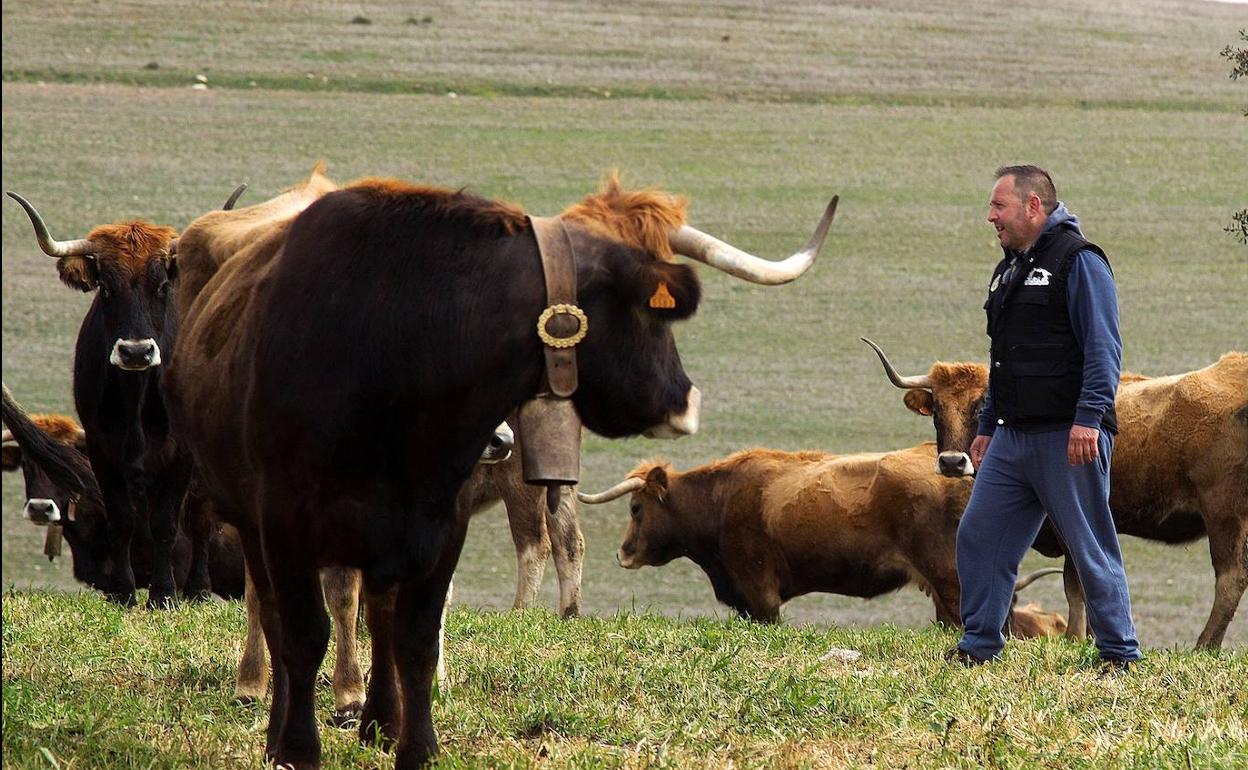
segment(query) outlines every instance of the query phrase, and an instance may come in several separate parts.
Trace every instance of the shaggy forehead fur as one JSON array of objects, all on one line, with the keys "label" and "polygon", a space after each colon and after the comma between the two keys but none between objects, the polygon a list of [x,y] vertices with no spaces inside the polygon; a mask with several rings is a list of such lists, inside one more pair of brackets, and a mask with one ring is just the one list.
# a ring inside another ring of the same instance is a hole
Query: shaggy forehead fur
[{"label": "shaggy forehead fur", "polygon": [[[178,234],[172,227],[156,225],[142,220],[133,221],[100,226],[91,231],[86,237],[95,244],[94,256],[98,263],[110,263],[118,266],[131,275],[142,273],[151,259],[167,257],[169,244]],[[91,284],[93,275],[88,258],[81,256],[58,259],[58,270],[63,281],[71,286],[82,286]]]},{"label": "shaggy forehead fur", "polygon": [[676,197],[657,189],[626,191],[621,185],[618,172],[611,172],[597,192],[565,210],[560,217],[576,222],[598,233],[641,249],[667,261],[673,261],[674,257],[668,238],[669,230],[685,225],[688,198]]},{"label": "shaggy forehead fur", "polygon": [[415,203],[427,209],[428,213],[436,218],[464,222],[471,225],[500,227],[510,235],[527,228],[527,217],[520,207],[504,201],[489,200],[463,190],[452,190],[422,185],[415,185],[389,178],[367,177],[351,183],[349,188],[374,194],[379,197],[402,199],[408,203]]},{"label": "shaggy forehead fur", "polygon": [[66,444],[72,444],[82,436],[83,431],[77,421],[68,416],[56,414],[36,414],[30,416],[31,421],[41,430],[59,442]]},{"label": "shaggy forehead fur", "polygon": [[954,363],[936,362],[929,373],[933,382],[938,384],[944,388],[949,388],[961,393],[965,393],[972,398],[977,398],[987,388],[988,380],[988,371],[986,365],[974,363]]}]

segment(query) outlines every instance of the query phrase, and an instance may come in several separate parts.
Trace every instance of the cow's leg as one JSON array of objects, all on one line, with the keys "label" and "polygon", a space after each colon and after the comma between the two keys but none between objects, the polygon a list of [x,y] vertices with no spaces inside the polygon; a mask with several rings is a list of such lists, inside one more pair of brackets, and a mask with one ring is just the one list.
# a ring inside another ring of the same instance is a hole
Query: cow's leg
[{"label": "cow's leg", "polygon": [[1070,557],[1066,555],[1063,566],[1063,582],[1065,594],[1068,605],[1068,623],[1066,633],[1067,638],[1079,640],[1086,638],[1087,628],[1087,619],[1085,598],[1074,562]]},{"label": "cow's leg", "polygon": [[1201,503],[1206,522],[1211,559],[1215,574],[1215,590],[1214,601],[1209,618],[1196,643],[1197,649],[1217,649],[1221,647],[1226,631],[1248,586],[1248,482],[1242,482],[1234,490],[1235,484],[1227,484],[1201,493]]},{"label": "cow's leg", "polygon": [[520,489],[508,489],[504,502],[517,559],[517,580],[513,609],[525,609],[534,602],[540,589],[546,562],[550,554],[545,531],[545,488],[522,485]]},{"label": "cow's leg", "polygon": [[450,607],[453,600],[454,587],[453,580],[448,586],[443,606],[439,625],[438,638],[438,654],[435,679],[439,692],[444,692],[448,682],[447,659],[445,641],[445,628]]},{"label": "cow's leg", "polygon": [[544,504],[540,507],[546,517],[551,549],[558,578],[560,592],[559,609],[562,618],[578,617],[581,591],[585,545],[579,522],[576,500],[572,487],[563,487],[557,512],[553,517],[548,512]]},{"label": "cow's leg", "polygon": [[180,458],[160,474],[149,487],[147,496],[149,521],[153,539],[152,576],[147,605],[149,609],[168,608],[174,605],[176,587],[173,574],[172,553],[177,531],[178,514],[190,479],[191,467],[189,458]]},{"label": "cow's leg", "polygon": [[358,717],[363,707],[365,692],[363,677],[359,664],[356,634],[361,583],[361,576],[359,570],[342,567],[328,567],[321,570],[321,583],[326,603],[333,619],[336,648],[336,658],[333,676],[334,708],[332,720],[335,725],[341,726]]},{"label": "cow's leg", "polygon": [[289,681],[280,653],[282,645],[282,629],[278,612],[277,603],[265,564],[260,536],[254,526],[242,521],[238,516],[228,519],[235,523],[243,550],[247,576],[251,581],[247,587],[258,612],[259,620],[269,652],[273,684],[273,696],[266,736],[265,759],[270,762],[276,757],[277,747],[289,700]]},{"label": "cow's leg", "polygon": [[262,623],[260,599],[253,581],[250,569],[246,569],[245,601],[248,625],[243,653],[239,663],[234,698],[237,702],[244,704],[262,700],[267,689],[269,666],[265,656],[266,648]]},{"label": "cow's leg", "polygon": [[371,638],[371,669],[364,707],[360,717],[360,740],[367,744],[386,744],[398,741],[401,720],[401,707],[393,652],[394,632],[394,607],[397,588],[380,591],[370,590],[365,582],[365,619]]},{"label": "cow's leg", "polygon": [[319,579],[319,571],[307,544],[298,540],[282,525],[298,518],[294,512],[279,510],[280,506],[272,500],[265,500],[265,519],[262,525],[263,558],[276,602],[280,628],[280,646],[278,651],[287,681],[288,691],[285,718],[277,741],[275,758],[278,764],[286,764],[297,770],[320,768],[320,748],[314,701],[317,669],[327,650],[330,630]]},{"label": "cow's leg", "polygon": [[107,594],[109,600],[127,606],[133,606],[136,602],[135,592],[136,586],[130,558],[130,549],[135,527],[135,516],[126,482],[122,474],[112,467],[95,468],[97,464],[92,463],[102,495],[107,519],[106,526],[109,554],[112,563],[110,587]]},{"label": "cow's leg", "polygon": [[199,489],[197,484],[193,483],[187,489],[181,507],[181,519],[184,531],[190,540],[191,548],[190,568],[181,594],[190,601],[204,601],[210,597],[212,587],[208,564],[209,560],[209,546],[217,521],[214,511]]},{"label": "cow's leg", "polygon": [[439,653],[438,645],[440,621],[452,575],[462,547],[466,529],[465,522],[448,517],[451,523],[437,564],[428,576],[409,579],[400,584],[395,604],[394,627],[394,657],[400,680],[403,698],[403,721],[395,762],[395,770],[413,770],[426,764],[438,751],[431,715],[432,684]]}]

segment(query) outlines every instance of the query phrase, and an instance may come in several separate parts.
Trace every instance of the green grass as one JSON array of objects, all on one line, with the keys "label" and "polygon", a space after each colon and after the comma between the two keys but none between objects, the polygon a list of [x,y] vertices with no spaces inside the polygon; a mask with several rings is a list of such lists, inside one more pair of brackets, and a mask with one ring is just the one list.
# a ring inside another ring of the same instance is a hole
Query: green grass
[{"label": "green grass", "polygon": [[[451,683],[435,704],[434,717],[445,755],[438,767],[737,767],[1130,768],[1238,768],[1248,761],[1248,654],[1155,652],[1127,679],[1096,679],[1094,648],[1055,640],[1012,644],[1002,662],[975,670],[948,667],[939,656],[956,638],[947,630],[801,628],[629,614],[564,622],[543,611],[497,614],[457,607],[447,622],[447,650]],[[267,709],[232,704],[233,675],[244,627],[241,605],[218,603],[163,613],[121,610],[96,597],[7,592],[3,599],[4,766],[16,768],[151,768],[259,766]],[[390,767],[391,757],[358,745],[351,733],[321,728],[327,767]],[[855,649],[863,656],[851,664],[822,658],[832,648]],[[319,712],[327,716],[332,704],[328,686],[319,687]]]},{"label": "green grass", "polygon": [[[1248,253],[1221,230],[1245,201],[1248,83],[1230,81],[1219,51],[1242,23],[1242,8],[1206,2],[1054,3],[1028,9],[975,2],[604,4],[494,2],[440,5],[301,3],[298,9],[248,2],[82,2],[3,5],[3,188],[20,191],[38,206],[60,238],[79,237],[94,225],[139,216],[179,226],[220,203],[240,180],[251,184],[243,203],[262,200],[301,178],[319,157],[337,180],[382,173],[509,198],[537,213],[553,213],[593,189],[604,169],[620,167],[634,184],[659,184],[692,197],[692,223],[763,255],[777,256],[803,243],[831,193],[843,197],[825,255],[808,276],[786,288],[749,287],[703,269],[704,301],[698,316],[678,329],[683,361],[706,395],[702,433],[676,443],[586,439],[583,478],[590,488],[612,483],[642,460],[660,453],[685,468],[751,445],[850,451],[901,448],[931,437],[931,423],[910,416],[858,335],[872,336],[909,372],[925,369],[933,359],[980,359],[986,346],[980,304],[996,253],[983,215],[993,168],[1030,159],[1053,170],[1062,195],[1113,259],[1122,302],[1127,368],[1158,375],[1202,367],[1230,348],[1245,348],[1243,296],[1248,295]],[[71,347],[88,298],[61,287],[16,204],[3,202],[3,379],[31,410],[70,410]],[[694,616],[724,616],[699,570],[686,563],[628,573],[613,564],[627,518],[621,504],[581,511],[587,544],[584,607],[603,614],[626,606]],[[1124,546],[1141,639],[1151,648],[1192,644],[1212,602],[1212,575],[1205,543],[1171,549],[1128,539]],[[456,582],[462,601],[497,608],[510,602],[515,564],[504,517],[496,511],[474,522]],[[930,602],[913,589],[868,602],[841,597],[804,597],[784,608],[789,621],[921,627],[933,616]],[[67,561],[49,565],[40,555],[40,533],[20,520],[20,481],[3,479],[3,584],[73,589]],[[1230,647],[1248,644],[1243,611],[1226,638]],[[1061,606],[1059,585],[1033,588],[1046,607]],[[190,91],[191,77],[203,72],[210,90]]]}]

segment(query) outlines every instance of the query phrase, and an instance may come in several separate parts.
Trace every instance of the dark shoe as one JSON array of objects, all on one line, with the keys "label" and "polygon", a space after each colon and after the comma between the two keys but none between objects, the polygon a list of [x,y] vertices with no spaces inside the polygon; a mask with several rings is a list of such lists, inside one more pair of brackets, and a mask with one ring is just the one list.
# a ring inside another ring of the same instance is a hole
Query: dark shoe
[{"label": "dark shoe", "polygon": [[1098,678],[1104,679],[1111,678],[1116,678],[1130,673],[1131,668],[1135,665],[1136,661],[1132,660],[1116,658],[1103,658],[1101,660],[1098,672]]},{"label": "dark shoe", "polygon": [[944,660],[950,663],[954,663],[969,668],[983,665],[989,661],[980,659],[956,646],[946,651],[944,655]]}]

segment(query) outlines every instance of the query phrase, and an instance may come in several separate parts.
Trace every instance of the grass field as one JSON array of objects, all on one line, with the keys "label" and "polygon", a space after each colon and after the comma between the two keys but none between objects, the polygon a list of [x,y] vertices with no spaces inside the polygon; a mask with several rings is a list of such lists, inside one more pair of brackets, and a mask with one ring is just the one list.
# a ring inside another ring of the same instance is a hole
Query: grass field
[{"label": "grass field", "polygon": [[[931,437],[931,425],[907,413],[858,335],[874,337],[902,369],[922,371],[935,359],[981,360],[986,347],[980,304],[996,251],[983,214],[992,171],[1003,162],[1033,161],[1052,170],[1063,198],[1113,259],[1121,298],[1127,369],[1161,375],[1205,366],[1227,350],[1248,348],[1243,297],[1248,294],[1248,251],[1221,231],[1248,195],[1248,83],[1230,81],[1220,51],[1248,21],[1245,7],[1193,1],[1051,3],[1026,9],[983,2],[777,3],[411,3],[84,2],[3,5],[3,187],[31,198],[61,238],[79,237],[96,224],[139,216],[180,227],[220,202],[240,180],[251,184],[243,203],[260,201],[301,178],[322,157],[337,181],[381,173],[508,198],[539,214],[553,213],[593,189],[604,170],[618,166],[635,185],[657,184],[691,197],[691,223],[759,254],[779,256],[804,242],[831,193],[842,195],[840,213],[821,262],[797,284],[766,290],[702,271],[705,298],[699,315],[677,331],[686,368],[706,394],[702,433],[675,443],[586,439],[583,478],[587,488],[611,484],[641,460],[661,453],[682,469],[748,446],[856,451],[906,447]],[[60,286],[18,206],[3,203],[3,369],[5,382],[30,410],[69,410],[72,340],[89,299]],[[588,546],[583,607],[608,617],[621,608],[692,617],[727,615],[692,564],[626,573],[613,563],[626,524],[623,503],[581,511]],[[1212,603],[1212,575],[1205,543],[1172,548],[1127,539],[1124,548],[1141,640],[1151,648],[1191,645]],[[475,520],[456,581],[458,601],[478,607],[503,608],[511,598],[515,563],[504,517],[499,510]],[[912,590],[868,602],[828,596],[798,598],[784,612],[795,625],[924,627],[932,617],[931,603]],[[3,485],[3,581],[6,586],[73,589],[68,564],[43,561],[38,533],[20,520],[20,481],[6,476]],[[1227,647],[1248,646],[1246,610],[1229,628]],[[492,729],[484,724],[456,745],[470,753]],[[1048,607],[1061,606],[1059,585],[1033,588]],[[712,749],[690,749],[681,759],[716,765]],[[777,736],[737,743],[721,735],[724,746],[781,746]],[[5,599],[5,644],[34,637],[10,636],[12,595]],[[745,640],[814,630],[747,630]],[[1064,661],[1087,652],[1056,646],[1044,654]],[[938,646],[932,630],[896,643]],[[10,742],[9,659],[6,651],[6,749]],[[594,737],[559,746],[576,755]],[[191,90],[196,74],[207,76],[208,90]]]},{"label": "grass field", "polygon": [[[434,717],[446,757],[439,767],[809,768],[813,767],[1060,768],[1242,768],[1248,761],[1248,704],[1242,683],[1248,676],[1248,654],[1238,652],[1217,657],[1189,652],[1158,652],[1127,679],[1097,679],[1094,647],[1053,641],[1019,643],[997,664],[980,670],[950,668],[938,656],[956,638],[950,631],[836,630],[630,614],[565,623],[543,610],[493,615],[462,607],[451,614],[446,631],[450,686],[435,700]],[[234,705],[228,700],[244,625],[240,606],[221,603],[180,609],[175,615],[119,610],[95,596],[71,597],[24,593],[4,596],[4,767],[42,769],[53,767],[213,768],[258,766],[266,709]],[[351,732],[321,728],[326,767],[392,767],[392,757],[359,745]],[[833,648],[859,650],[862,658],[848,662],[826,657]],[[333,703],[323,686],[317,712],[327,716]]]}]

